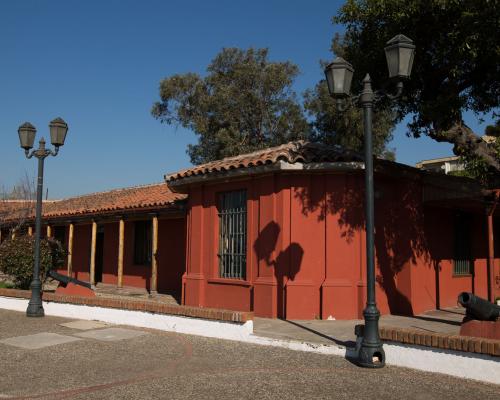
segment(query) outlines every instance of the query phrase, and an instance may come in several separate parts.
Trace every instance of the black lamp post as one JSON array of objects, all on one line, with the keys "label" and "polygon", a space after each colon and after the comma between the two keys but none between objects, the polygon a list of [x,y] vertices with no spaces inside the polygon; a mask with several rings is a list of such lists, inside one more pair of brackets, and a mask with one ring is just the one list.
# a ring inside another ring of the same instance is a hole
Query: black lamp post
[{"label": "black lamp post", "polygon": [[61,118],[57,118],[49,123],[51,142],[55,149],[51,150],[45,148],[45,141],[43,136],[39,142],[39,148],[30,152],[30,150],[33,146],[36,133],[36,128],[28,122],[25,123],[18,128],[18,132],[20,141],[20,146],[25,150],[25,154],[28,159],[34,156],[38,159],[37,201],[36,206],[35,248],[33,274],[33,279],[31,285],[31,298],[28,305],[26,313],[28,317],[43,317],[44,313],[41,296],[40,265],[40,246],[41,224],[42,205],[44,160],[48,155],[56,156],[60,146],[64,145],[65,138],[68,130],[67,124]]},{"label": "black lamp post", "polygon": [[336,99],[336,104],[339,111],[343,111],[350,105],[351,101],[358,102],[363,109],[364,127],[365,179],[366,247],[367,271],[367,300],[366,307],[363,312],[365,325],[356,331],[360,343],[357,362],[360,366],[375,368],[385,366],[385,355],[379,333],[379,321],[380,313],[377,307],[375,297],[374,237],[374,196],[373,173],[372,126],[372,110],[375,103],[382,97],[387,97],[392,100],[396,99],[402,94],[403,80],[410,77],[415,50],[412,40],[403,35],[399,34],[387,42],[385,49],[386,58],[389,71],[389,78],[396,81],[396,94],[391,94],[384,92],[373,92],[370,77],[368,73],[363,80],[363,89],[358,96],[350,96],[350,87],[354,70],[347,61],[339,57],[326,67],[325,74],[330,95]]}]

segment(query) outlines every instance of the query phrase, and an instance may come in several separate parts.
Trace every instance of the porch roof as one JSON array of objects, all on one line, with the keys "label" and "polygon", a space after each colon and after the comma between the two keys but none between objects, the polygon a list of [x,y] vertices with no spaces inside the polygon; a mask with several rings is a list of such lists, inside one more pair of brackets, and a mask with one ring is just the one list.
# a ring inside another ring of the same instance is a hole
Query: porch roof
[{"label": "porch roof", "polygon": [[[179,202],[185,199],[186,195],[174,193],[169,189],[166,183],[159,183],[100,192],[83,195],[60,200],[43,201],[43,218],[69,217],[113,213],[122,211],[127,212],[163,208],[177,208]],[[34,219],[35,209],[35,202],[27,200],[8,200],[0,202],[0,223],[3,221],[7,222],[21,218],[26,219]]]}]

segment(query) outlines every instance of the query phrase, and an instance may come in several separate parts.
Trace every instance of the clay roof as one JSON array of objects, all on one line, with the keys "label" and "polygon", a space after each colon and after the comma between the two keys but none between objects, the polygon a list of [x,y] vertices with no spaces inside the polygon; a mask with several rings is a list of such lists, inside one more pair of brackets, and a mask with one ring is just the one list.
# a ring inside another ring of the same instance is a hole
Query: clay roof
[{"label": "clay roof", "polygon": [[[165,183],[155,184],[126,188],[94,193],[60,200],[48,201],[44,201],[43,206],[43,217],[80,216],[92,214],[145,209],[172,206],[178,201],[185,199],[185,195],[172,192]],[[11,219],[19,217],[30,206],[30,202],[24,201],[0,201],[0,216],[8,214],[12,218],[3,218],[6,219]],[[30,207],[31,219],[34,215],[34,206]]]},{"label": "clay roof", "polygon": [[12,219],[19,220],[24,219],[31,218],[34,213],[34,202],[29,200],[0,200],[0,225],[2,221],[14,220]]},{"label": "clay roof", "polygon": [[270,165],[282,161],[292,164],[299,163],[344,162],[361,161],[364,159],[357,153],[346,150],[338,146],[330,146],[301,140],[266,149],[256,151],[251,153],[230,157],[185,169],[174,173],[165,175],[166,182],[172,182],[184,178],[193,176],[209,174],[215,172],[222,172],[237,169],[241,169],[264,165]]}]

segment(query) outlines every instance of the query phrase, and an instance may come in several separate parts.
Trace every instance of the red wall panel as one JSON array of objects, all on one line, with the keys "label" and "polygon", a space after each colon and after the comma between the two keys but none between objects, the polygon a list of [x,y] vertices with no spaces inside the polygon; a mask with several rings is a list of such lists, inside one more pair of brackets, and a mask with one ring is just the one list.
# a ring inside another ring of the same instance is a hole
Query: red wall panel
[{"label": "red wall panel", "polygon": [[181,291],[182,276],[185,271],[185,265],[186,225],[186,218],[179,218],[177,219],[160,219],[158,229],[158,292],[163,293],[170,293],[180,297]]},{"label": "red wall panel", "polygon": [[91,224],[86,224],[84,225],[75,225],[74,229],[73,250],[73,276],[78,279],[89,282],[90,278],[89,274],[90,268],[90,256],[91,234]]}]

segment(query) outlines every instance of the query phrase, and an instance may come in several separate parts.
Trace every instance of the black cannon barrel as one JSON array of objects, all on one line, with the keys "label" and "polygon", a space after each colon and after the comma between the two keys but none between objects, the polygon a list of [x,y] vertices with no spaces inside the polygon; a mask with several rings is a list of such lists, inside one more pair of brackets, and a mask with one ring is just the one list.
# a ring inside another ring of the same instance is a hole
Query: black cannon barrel
[{"label": "black cannon barrel", "polygon": [[62,284],[65,288],[69,282],[73,283],[84,287],[91,288],[91,284],[87,282],[81,281],[77,279],[60,274],[53,270],[48,270],[48,275],[54,279],[62,283]]},{"label": "black cannon barrel", "polygon": [[471,293],[467,292],[462,292],[458,297],[458,301],[466,310],[468,316],[474,319],[479,320],[486,321],[490,320],[494,321],[499,317],[500,313],[500,307],[490,302]]}]

